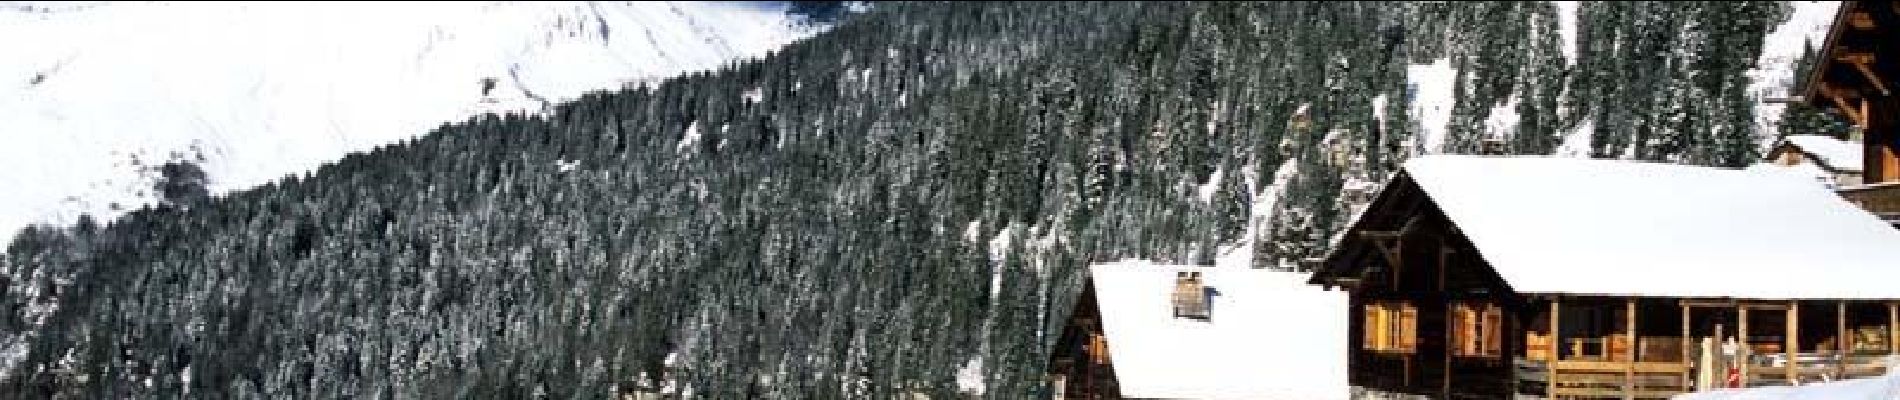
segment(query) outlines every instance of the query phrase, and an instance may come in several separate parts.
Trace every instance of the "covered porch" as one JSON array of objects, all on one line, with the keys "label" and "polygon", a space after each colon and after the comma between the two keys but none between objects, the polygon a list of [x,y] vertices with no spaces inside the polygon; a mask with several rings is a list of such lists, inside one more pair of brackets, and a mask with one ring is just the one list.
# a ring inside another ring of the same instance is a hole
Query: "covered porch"
[{"label": "covered porch", "polygon": [[1524,326],[1524,345],[1515,361],[1518,393],[1553,398],[1666,398],[1680,393],[1720,388],[1789,385],[1876,376],[1886,372],[1885,356],[1899,353],[1900,303],[1883,301],[1825,300],[1790,301],[1572,296],[1538,296],[1533,300],[1535,317]]}]

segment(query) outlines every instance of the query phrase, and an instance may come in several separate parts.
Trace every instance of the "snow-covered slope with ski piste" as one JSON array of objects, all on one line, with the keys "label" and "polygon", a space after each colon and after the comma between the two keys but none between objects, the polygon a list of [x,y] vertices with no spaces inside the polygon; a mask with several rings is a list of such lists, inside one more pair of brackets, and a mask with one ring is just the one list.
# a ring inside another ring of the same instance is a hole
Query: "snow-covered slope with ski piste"
[{"label": "snow-covered slope with ski piste", "polygon": [[30,223],[67,225],[84,213],[103,220],[154,203],[155,166],[174,160],[195,161],[207,172],[210,193],[221,194],[311,170],[348,154],[422,135],[435,126],[490,112],[539,112],[545,105],[595,90],[617,88],[757,56],[823,30],[823,25],[790,13],[785,2],[602,2],[120,3],[0,2],[0,97],[0,189],[0,245]]}]

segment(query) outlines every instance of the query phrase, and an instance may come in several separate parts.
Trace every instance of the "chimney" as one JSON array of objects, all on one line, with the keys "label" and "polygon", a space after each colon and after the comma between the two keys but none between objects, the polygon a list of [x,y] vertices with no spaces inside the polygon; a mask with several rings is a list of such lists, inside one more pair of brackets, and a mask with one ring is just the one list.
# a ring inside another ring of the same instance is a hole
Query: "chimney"
[{"label": "chimney", "polygon": [[1505,143],[1503,139],[1495,137],[1486,137],[1480,141],[1480,155],[1501,155],[1505,154]]},{"label": "chimney", "polygon": [[1201,273],[1197,271],[1178,271],[1173,296],[1173,311],[1176,318],[1186,318],[1202,320],[1207,320],[1211,317],[1207,303],[1207,297],[1201,277]]}]

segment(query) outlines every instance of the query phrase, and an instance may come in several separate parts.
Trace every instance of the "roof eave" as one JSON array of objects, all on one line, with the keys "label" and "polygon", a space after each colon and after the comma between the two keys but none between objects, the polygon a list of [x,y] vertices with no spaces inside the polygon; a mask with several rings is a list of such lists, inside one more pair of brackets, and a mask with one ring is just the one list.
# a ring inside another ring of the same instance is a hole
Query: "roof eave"
[{"label": "roof eave", "polygon": [[1365,216],[1370,213],[1390,196],[1390,192],[1402,178],[1406,180],[1407,176],[1402,166],[1400,170],[1396,171],[1382,184],[1373,200],[1353,218],[1351,222],[1327,251],[1320,264],[1312,273],[1308,280],[1309,285],[1332,285],[1338,271],[1335,266],[1341,264],[1342,259],[1347,256],[1346,250],[1355,247],[1349,244],[1353,241],[1351,234],[1364,226]]},{"label": "roof eave", "polygon": [[1855,3],[1854,1],[1843,1],[1832,23],[1827,37],[1819,51],[1822,55],[1811,68],[1809,75],[1803,83],[1802,90],[1802,100],[1811,106],[1825,108],[1829,105],[1822,97],[1818,88],[1828,68],[1834,61],[1829,55],[1842,34],[1846,29],[1848,16]]}]

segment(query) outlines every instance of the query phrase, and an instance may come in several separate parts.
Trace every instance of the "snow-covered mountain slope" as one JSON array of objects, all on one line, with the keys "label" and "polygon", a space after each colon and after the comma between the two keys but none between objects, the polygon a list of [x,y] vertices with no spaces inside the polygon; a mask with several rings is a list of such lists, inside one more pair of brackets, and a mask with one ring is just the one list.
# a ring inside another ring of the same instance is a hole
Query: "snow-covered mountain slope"
[{"label": "snow-covered mountain slope", "polygon": [[171,159],[201,160],[213,194],[246,188],[312,169],[347,154],[417,136],[442,123],[486,112],[538,111],[547,103],[591,91],[713,67],[738,58],[758,56],[823,29],[787,13],[787,3],[671,2],[503,3],[82,3],[0,2],[0,87],[0,229],[0,246],[27,223],[67,224],[83,213],[106,219],[153,202],[153,167]]},{"label": "snow-covered mountain slope", "polygon": [[[1763,47],[1755,68],[1747,72],[1749,95],[1758,100],[1754,106],[1757,129],[1762,132],[1760,146],[1765,150],[1777,137],[1773,134],[1786,105],[1761,100],[1769,98],[1798,96],[1797,87],[1803,83],[1791,78],[1806,43],[1822,46],[1839,6],[1839,1],[1789,1],[1790,15],[1764,37]],[[1578,149],[1575,155],[1587,155],[1588,135],[1582,134],[1590,125],[1585,125],[1568,135],[1565,147]]]},{"label": "snow-covered mountain slope", "polygon": [[[1789,3],[1792,7],[1791,16],[1764,38],[1765,44],[1756,68],[1748,73],[1750,81],[1749,90],[1751,94],[1760,98],[1800,96],[1797,87],[1803,83],[1792,78],[1792,74],[1808,43],[1817,48],[1823,45],[1841,3],[1830,1],[1795,1]],[[1759,102],[1756,108],[1757,126],[1764,132],[1773,132],[1786,104],[1765,102]],[[1769,146],[1777,138],[1772,133],[1763,137],[1763,147]]]},{"label": "snow-covered mountain slope", "polygon": [[[1788,1],[1789,14],[1763,38],[1763,46],[1755,67],[1746,73],[1748,80],[1747,93],[1756,100],[1799,95],[1794,90],[1802,83],[1790,78],[1806,42],[1821,47],[1839,6],[1839,1]],[[1413,64],[1408,69],[1408,81],[1418,89],[1418,96],[1412,104],[1414,116],[1420,120],[1423,137],[1419,139],[1428,154],[1439,152],[1458,96],[1450,91],[1451,83],[1461,72],[1441,61],[1430,64]],[[1574,66],[1578,58],[1578,1],[1552,1],[1557,10],[1562,49],[1566,62]],[[1585,120],[1564,133],[1564,139],[1555,153],[1562,156],[1589,157],[1589,132],[1594,126],[1594,121]],[[1764,149],[1776,139],[1773,133],[1786,105],[1758,100],[1754,105],[1757,129],[1764,134],[1759,145]],[[1488,133],[1496,134],[1503,133],[1491,128]]]}]

